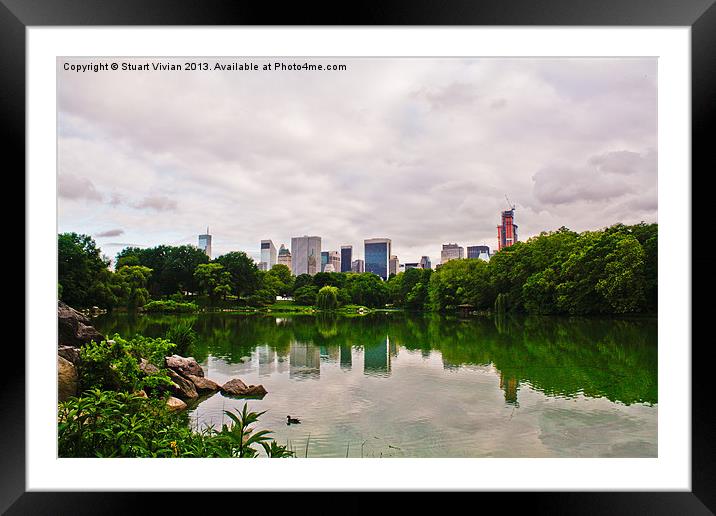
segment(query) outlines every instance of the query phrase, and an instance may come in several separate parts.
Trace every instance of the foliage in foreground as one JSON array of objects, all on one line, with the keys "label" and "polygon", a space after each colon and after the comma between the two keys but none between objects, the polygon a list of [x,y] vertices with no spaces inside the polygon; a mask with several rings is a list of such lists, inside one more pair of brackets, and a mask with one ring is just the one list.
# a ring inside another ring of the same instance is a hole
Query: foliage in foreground
[{"label": "foliage in foreground", "polygon": [[[118,390],[131,392],[143,389],[153,390],[163,386],[170,386],[172,382],[163,367],[164,357],[170,354],[176,348],[175,344],[165,339],[156,339],[140,336],[136,336],[128,340],[121,338],[118,334],[114,334],[110,340],[99,342],[91,342],[83,346],[80,351],[79,381],[81,392],[89,389]],[[145,374],[140,368],[140,362],[142,358],[159,367],[159,371],[152,374]]]},{"label": "foliage in foreground", "polygon": [[252,429],[249,425],[256,423],[261,413],[249,412],[245,403],[242,411],[235,413],[225,412],[233,420],[233,425],[223,425],[221,432],[209,428],[201,432],[193,432],[189,427],[186,415],[169,412],[164,400],[139,397],[129,393],[91,389],[78,398],[72,398],[58,405],[58,444],[60,457],[201,457],[205,458],[222,457],[257,457],[259,453],[255,446],[260,445],[268,457],[290,457],[294,454],[268,437],[269,431]]}]

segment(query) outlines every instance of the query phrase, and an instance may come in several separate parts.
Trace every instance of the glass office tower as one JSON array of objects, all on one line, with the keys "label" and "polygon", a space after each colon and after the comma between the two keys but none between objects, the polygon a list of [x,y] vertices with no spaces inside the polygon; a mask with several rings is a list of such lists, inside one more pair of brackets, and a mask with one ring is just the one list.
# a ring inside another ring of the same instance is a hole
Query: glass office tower
[{"label": "glass office tower", "polygon": [[348,245],[346,246],[341,246],[341,268],[340,272],[351,272],[352,264],[352,245]]},{"label": "glass office tower", "polygon": [[391,240],[384,238],[375,238],[364,240],[365,258],[365,271],[376,274],[384,280],[388,280],[389,266],[389,261],[391,254]]}]

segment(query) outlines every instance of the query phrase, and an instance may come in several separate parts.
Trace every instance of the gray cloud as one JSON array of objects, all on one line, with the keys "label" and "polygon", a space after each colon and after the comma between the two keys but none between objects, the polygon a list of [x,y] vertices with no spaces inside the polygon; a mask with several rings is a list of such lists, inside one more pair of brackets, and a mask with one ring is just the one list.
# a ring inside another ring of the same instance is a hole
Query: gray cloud
[{"label": "gray cloud", "polygon": [[100,201],[102,197],[93,184],[88,178],[66,173],[63,173],[58,175],[58,194],[61,198],[76,200],[89,200]]},{"label": "gray cloud", "polygon": [[[549,165],[541,169],[533,176],[535,198],[545,205],[555,205],[573,203],[581,201],[603,202],[637,193],[644,193],[644,186],[650,186],[650,180],[656,177],[657,169],[656,155],[652,150],[642,154],[636,152],[621,150],[589,157],[584,164],[579,165],[563,164]],[[654,200],[646,205],[655,207],[657,192],[653,189]]]},{"label": "gray cloud", "polygon": [[112,229],[110,230],[109,230],[98,233],[95,234],[96,237],[110,237],[119,236],[125,233],[123,229]]},{"label": "gray cloud", "polygon": [[177,205],[176,200],[163,196],[148,196],[140,201],[133,204],[134,207],[141,209],[147,208],[159,211],[170,211],[176,209]]},{"label": "gray cloud", "polygon": [[[197,244],[197,235],[211,226],[214,255],[240,249],[257,255],[261,238],[289,244],[292,236],[308,234],[322,235],[325,250],[352,243],[360,257],[363,238],[389,236],[401,261],[415,261],[424,253],[439,262],[440,245],[448,241],[495,246],[500,211],[506,208],[505,193],[517,204],[517,219],[522,239],[565,224],[576,230],[656,219],[656,148],[656,59],[342,59],[349,71],[332,73],[185,74],[179,82],[174,74],[157,72],[72,74],[59,70],[59,228],[93,234],[112,227],[124,227],[126,239],[143,246],[174,242]],[[170,213],[172,217],[147,217],[147,210]],[[313,59],[323,63],[338,59]],[[78,199],[106,202],[82,203]]]}]

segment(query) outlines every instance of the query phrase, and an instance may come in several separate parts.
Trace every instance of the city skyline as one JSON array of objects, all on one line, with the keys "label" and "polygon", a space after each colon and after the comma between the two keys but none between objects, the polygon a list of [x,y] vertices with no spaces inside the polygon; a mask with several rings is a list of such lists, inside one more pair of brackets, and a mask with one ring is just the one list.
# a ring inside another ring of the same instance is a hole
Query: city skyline
[{"label": "city skyline", "polygon": [[515,204],[520,240],[564,226],[576,231],[602,228],[615,223],[657,222],[656,58],[585,59],[363,59],[345,59],[349,70],[328,74],[263,74],[187,75],[179,82],[171,72],[73,74],[58,70],[58,231],[91,234],[106,256],[113,258],[125,246],[196,245],[198,233],[209,224],[213,232],[212,257],[239,249],[260,262],[260,241],[270,237],[278,247],[297,235],[321,234],[323,249],[340,251],[341,245],[354,245],[352,260],[362,256],[362,240],[376,234],[394,238],[392,253],[410,263],[427,254],[436,263],[441,244],[452,242],[498,248],[495,227],[501,223],[499,213],[509,208],[505,195]]}]

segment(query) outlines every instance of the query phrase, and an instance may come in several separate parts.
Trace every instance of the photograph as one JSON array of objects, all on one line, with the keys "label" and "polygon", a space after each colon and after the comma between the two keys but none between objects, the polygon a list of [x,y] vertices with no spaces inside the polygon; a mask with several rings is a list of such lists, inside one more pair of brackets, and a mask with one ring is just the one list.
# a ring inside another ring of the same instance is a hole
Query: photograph
[{"label": "photograph", "polygon": [[621,458],[658,458],[658,57],[71,57],[56,56],[57,301],[57,452],[59,458]]}]

